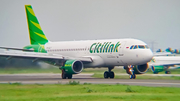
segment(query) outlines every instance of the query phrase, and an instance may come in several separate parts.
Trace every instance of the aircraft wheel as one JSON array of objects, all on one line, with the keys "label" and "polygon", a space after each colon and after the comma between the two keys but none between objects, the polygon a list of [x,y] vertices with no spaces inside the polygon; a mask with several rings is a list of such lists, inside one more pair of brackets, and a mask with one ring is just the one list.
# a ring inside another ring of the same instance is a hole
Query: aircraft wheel
[{"label": "aircraft wheel", "polygon": [[112,72],[112,71],[108,73],[111,75],[109,75],[111,79],[113,79],[115,75],[114,72]]},{"label": "aircraft wheel", "polygon": [[160,72],[154,72],[154,74],[158,74]]},{"label": "aircraft wheel", "polygon": [[68,77],[68,79],[72,79],[72,74],[69,74]]},{"label": "aircraft wheel", "polygon": [[61,75],[62,79],[66,79],[67,75],[64,70],[62,70],[62,74]]},{"label": "aircraft wheel", "polygon": [[169,71],[165,71],[165,74],[171,74],[171,72]]},{"label": "aircraft wheel", "polygon": [[136,75],[134,73],[133,75],[129,75],[129,78],[132,79],[136,79]]},{"label": "aircraft wheel", "polygon": [[133,79],[133,75],[129,75],[129,78],[132,79]]},{"label": "aircraft wheel", "polygon": [[133,79],[136,79],[136,74],[134,74],[133,77]]},{"label": "aircraft wheel", "polygon": [[63,78],[61,79],[66,79],[67,75],[64,73],[62,73],[61,77]]},{"label": "aircraft wheel", "polygon": [[104,77],[106,80],[109,76],[109,73],[110,72],[106,71],[104,73]]}]

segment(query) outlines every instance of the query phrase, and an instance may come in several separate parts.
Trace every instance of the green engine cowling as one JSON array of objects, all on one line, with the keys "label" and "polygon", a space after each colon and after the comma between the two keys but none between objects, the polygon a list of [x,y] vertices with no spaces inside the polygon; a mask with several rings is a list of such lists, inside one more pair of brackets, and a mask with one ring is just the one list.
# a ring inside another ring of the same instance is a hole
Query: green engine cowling
[{"label": "green engine cowling", "polygon": [[60,68],[63,69],[64,69],[67,74],[76,74],[80,73],[83,69],[83,63],[81,61],[75,60],[68,60],[64,63],[66,64]]},{"label": "green engine cowling", "polygon": [[155,73],[156,73],[164,71],[164,66],[151,66],[151,68],[154,74]]},{"label": "green engine cowling", "polygon": [[134,66],[134,68],[133,69],[135,74],[143,74],[147,72],[148,70],[148,64],[144,64],[142,65],[138,65]]}]

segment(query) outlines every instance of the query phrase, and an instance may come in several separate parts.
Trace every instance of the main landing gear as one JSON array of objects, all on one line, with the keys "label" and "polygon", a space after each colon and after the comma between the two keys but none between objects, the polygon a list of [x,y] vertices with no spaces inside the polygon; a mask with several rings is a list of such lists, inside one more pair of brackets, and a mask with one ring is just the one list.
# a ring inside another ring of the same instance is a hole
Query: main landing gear
[{"label": "main landing gear", "polygon": [[113,71],[110,71],[115,68],[113,67],[108,67],[108,71],[105,71],[104,73],[104,77],[105,79],[109,78],[113,79],[115,75]]},{"label": "main landing gear", "polygon": [[61,75],[62,79],[67,79],[65,78],[72,79],[72,74],[67,74],[63,68],[62,70],[62,74]]},{"label": "main landing gear", "polygon": [[165,71],[165,74],[171,74],[171,72],[169,71]]}]

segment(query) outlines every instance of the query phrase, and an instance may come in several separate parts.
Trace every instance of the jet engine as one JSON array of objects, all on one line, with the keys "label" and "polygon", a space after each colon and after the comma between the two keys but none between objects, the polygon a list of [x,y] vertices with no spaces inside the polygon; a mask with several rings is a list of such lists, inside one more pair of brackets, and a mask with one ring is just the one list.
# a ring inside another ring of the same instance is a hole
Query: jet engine
[{"label": "jet engine", "polygon": [[147,72],[149,67],[147,63],[146,64],[140,65],[133,66],[135,67],[133,69],[135,74],[143,74]]},{"label": "jet engine", "polygon": [[76,74],[80,73],[83,69],[83,63],[81,61],[75,60],[67,60],[64,65],[63,67],[62,65],[61,69],[65,69],[63,70],[68,74]]},{"label": "jet engine", "polygon": [[156,74],[160,72],[164,71],[164,66],[151,66],[151,68],[154,74]]}]

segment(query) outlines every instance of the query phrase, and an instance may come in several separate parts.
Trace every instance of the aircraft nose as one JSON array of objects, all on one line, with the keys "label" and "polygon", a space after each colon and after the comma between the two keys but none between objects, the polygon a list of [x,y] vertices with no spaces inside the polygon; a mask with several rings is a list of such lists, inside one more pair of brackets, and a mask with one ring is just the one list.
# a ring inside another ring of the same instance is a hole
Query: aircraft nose
[{"label": "aircraft nose", "polygon": [[144,53],[144,57],[143,58],[145,62],[150,62],[148,61],[152,60],[153,56],[153,52],[150,50],[146,50],[148,51]]}]

